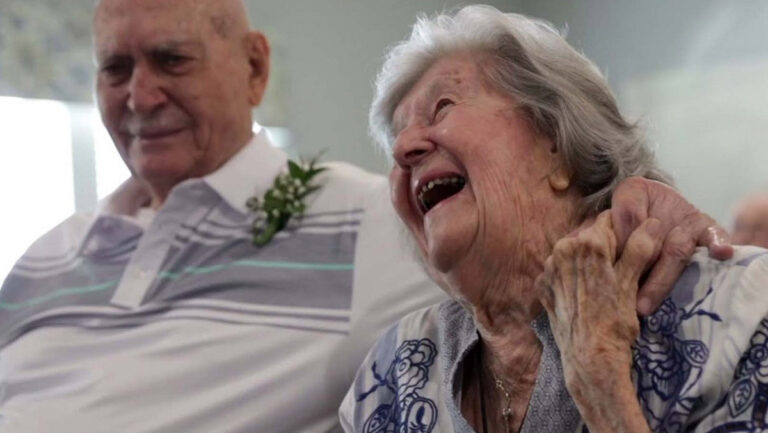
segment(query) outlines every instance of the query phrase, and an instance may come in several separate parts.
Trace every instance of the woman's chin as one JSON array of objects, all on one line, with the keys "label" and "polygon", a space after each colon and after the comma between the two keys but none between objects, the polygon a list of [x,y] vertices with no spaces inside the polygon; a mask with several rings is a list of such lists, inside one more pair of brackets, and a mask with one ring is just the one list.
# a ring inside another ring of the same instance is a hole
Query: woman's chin
[{"label": "woman's chin", "polygon": [[449,213],[441,209],[435,209],[425,218],[423,235],[426,246],[426,254],[429,264],[440,273],[449,273],[468,253],[477,231],[476,213],[462,209],[462,212]]},{"label": "woman's chin", "polygon": [[460,262],[464,257],[468,250],[468,245],[460,239],[443,237],[438,239],[431,239],[428,243],[428,250],[427,255],[429,264],[431,268],[441,274],[449,274],[456,270]]}]

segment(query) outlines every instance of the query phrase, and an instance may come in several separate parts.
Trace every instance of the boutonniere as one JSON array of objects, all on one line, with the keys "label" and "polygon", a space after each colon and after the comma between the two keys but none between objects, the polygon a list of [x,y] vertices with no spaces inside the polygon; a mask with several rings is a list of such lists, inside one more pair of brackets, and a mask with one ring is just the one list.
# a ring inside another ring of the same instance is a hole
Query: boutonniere
[{"label": "boutonniere", "polygon": [[253,223],[251,231],[253,238],[253,244],[257,246],[263,246],[270,242],[274,235],[286,226],[291,217],[302,215],[306,209],[305,198],[321,187],[311,182],[314,177],[328,168],[316,167],[319,156],[306,163],[289,160],[287,164],[288,170],[276,177],[272,186],[264,195],[262,199],[251,197],[246,204],[248,208],[256,213],[256,217]]}]

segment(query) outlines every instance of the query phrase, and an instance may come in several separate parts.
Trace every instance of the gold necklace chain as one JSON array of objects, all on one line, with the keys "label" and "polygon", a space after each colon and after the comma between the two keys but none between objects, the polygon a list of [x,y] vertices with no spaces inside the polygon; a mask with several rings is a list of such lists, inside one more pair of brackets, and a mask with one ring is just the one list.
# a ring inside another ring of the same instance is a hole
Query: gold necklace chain
[{"label": "gold necklace chain", "polygon": [[511,395],[504,386],[503,382],[497,377],[493,371],[489,367],[489,370],[494,380],[494,384],[496,388],[504,395],[505,403],[502,409],[502,416],[504,420],[505,429],[505,433],[510,433],[510,427],[512,420],[513,416],[513,412],[511,408],[511,401],[512,397]]}]

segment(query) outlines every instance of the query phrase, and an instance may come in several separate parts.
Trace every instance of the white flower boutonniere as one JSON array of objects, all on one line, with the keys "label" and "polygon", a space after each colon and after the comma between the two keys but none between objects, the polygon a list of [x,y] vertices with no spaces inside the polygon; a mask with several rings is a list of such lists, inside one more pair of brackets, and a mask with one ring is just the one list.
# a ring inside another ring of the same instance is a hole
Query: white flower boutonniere
[{"label": "white flower boutonniere", "polygon": [[315,157],[307,163],[288,160],[288,171],[280,175],[276,178],[272,187],[266,192],[261,200],[255,196],[247,200],[246,206],[257,214],[252,226],[253,244],[257,246],[263,246],[270,242],[274,235],[285,227],[291,217],[302,215],[306,209],[305,198],[321,187],[310,182],[318,174],[326,170],[326,168],[316,166],[319,157]]}]

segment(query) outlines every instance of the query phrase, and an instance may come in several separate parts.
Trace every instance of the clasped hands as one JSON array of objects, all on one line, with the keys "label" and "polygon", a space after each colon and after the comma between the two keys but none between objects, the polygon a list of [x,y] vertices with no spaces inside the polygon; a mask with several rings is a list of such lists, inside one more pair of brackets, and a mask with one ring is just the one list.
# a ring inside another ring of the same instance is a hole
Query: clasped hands
[{"label": "clasped hands", "polygon": [[712,218],[700,212],[671,188],[660,183],[632,177],[621,184],[612,196],[612,207],[556,243],[536,284],[537,294],[548,315],[554,337],[560,351],[566,385],[592,433],[603,431],[649,431],[634,393],[631,381],[632,345],[639,332],[638,314],[649,315],[666,298],[697,247],[707,247],[711,257],[722,260],[734,255],[727,234]]}]

